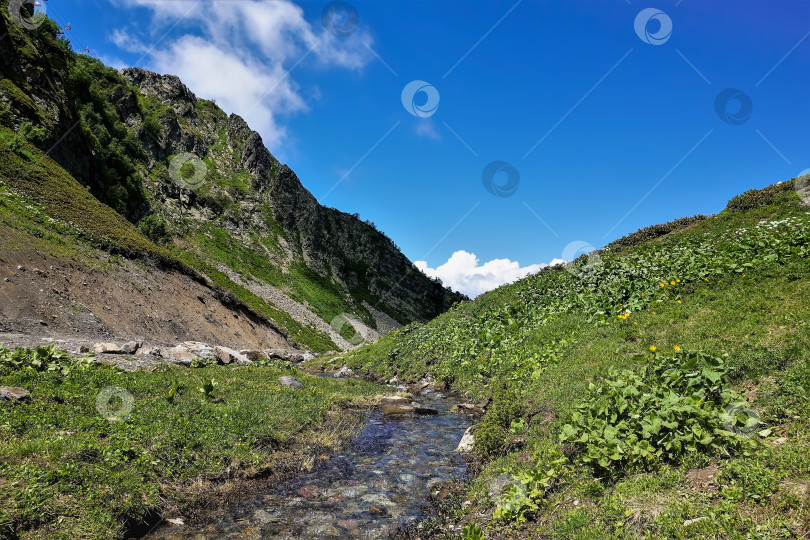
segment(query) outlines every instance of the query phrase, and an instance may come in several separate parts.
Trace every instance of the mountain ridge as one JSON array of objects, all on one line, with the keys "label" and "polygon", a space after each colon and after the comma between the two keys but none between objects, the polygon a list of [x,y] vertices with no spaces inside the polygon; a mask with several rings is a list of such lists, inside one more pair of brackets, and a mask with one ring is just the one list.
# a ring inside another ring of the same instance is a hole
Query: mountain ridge
[{"label": "mountain ridge", "polygon": [[[48,154],[96,198],[138,227],[155,245],[122,252],[134,257],[140,249],[161,264],[203,277],[290,332],[293,340],[320,351],[351,347],[354,340],[378,337],[377,328],[428,320],[464,298],[423,275],[383,232],[351,215],[320,205],[289,167],[279,162],[239,115],[225,113],[211,101],[200,99],[174,75],[160,75],[136,67],[117,71],[87,56],[74,53],[50,20],[31,32],[16,27],[4,16],[0,24],[7,35],[0,45],[0,92],[6,128],[16,132],[5,137],[13,145],[29,144]],[[11,173],[3,181],[18,191],[25,183]],[[26,193],[38,201],[48,198],[34,187]],[[300,307],[290,315],[272,301]],[[265,291],[274,290],[266,299],[252,291]],[[65,216],[75,211],[66,200]]]}]

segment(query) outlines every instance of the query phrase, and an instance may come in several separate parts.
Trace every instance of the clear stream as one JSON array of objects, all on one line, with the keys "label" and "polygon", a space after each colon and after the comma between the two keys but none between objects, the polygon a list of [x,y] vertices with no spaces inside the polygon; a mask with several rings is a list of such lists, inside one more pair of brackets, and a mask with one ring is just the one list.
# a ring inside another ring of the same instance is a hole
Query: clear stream
[{"label": "clear stream", "polygon": [[145,538],[151,540],[188,540],[230,538],[244,539],[267,538],[384,538],[401,526],[424,516],[424,504],[434,483],[463,476],[465,469],[463,458],[454,451],[470,422],[464,416],[448,412],[457,400],[428,389],[414,399],[423,405],[440,410],[440,414],[432,416],[383,416],[379,410],[369,413],[363,428],[345,451],[334,454],[310,472],[304,473],[271,491],[212,512],[203,523],[196,526],[163,527]]}]

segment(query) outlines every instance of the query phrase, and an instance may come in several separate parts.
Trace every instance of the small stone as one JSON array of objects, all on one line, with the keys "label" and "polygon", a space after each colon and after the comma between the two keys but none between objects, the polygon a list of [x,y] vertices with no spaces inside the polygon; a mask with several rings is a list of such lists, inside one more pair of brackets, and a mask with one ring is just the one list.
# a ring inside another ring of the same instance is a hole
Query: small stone
[{"label": "small stone", "polygon": [[686,520],[684,521],[683,526],[686,527],[704,520],[709,519],[707,516],[702,516],[697,518]]},{"label": "small stone", "polygon": [[168,518],[170,519],[166,519],[166,521],[169,525],[174,526],[182,526],[185,524],[183,519],[179,518]]},{"label": "small stone", "polygon": [[350,530],[355,530],[358,526],[360,522],[356,519],[341,519],[336,521],[336,525],[345,529]]},{"label": "small stone", "polygon": [[289,376],[282,376],[277,379],[282,385],[289,388],[298,389],[302,389],[303,385],[299,381],[293,377]]},{"label": "small stone", "polygon": [[86,346],[82,345],[78,347],[77,352],[79,354],[86,354],[90,352],[90,349]]},{"label": "small stone", "polygon": [[4,386],[0,386],[0,401],[9,401],[16,402],[27,398],[30,394],[27,390],[17,387]]},{"label": "small stone", "polygon": [[17,265],[17,270],[23,272],[27,271],[25,267],[21,265]]},{"label": "small stone", "polygon": [[318,487],[313,485],[308,485],[299,489],[297,493],[302,497],[309,499],[314,499],[318,497],[322,494],[322,490]]},{"label": "small stone", "polygon": [[776,446],[780,446],[784,444],[788,441],[788,438],[783,436],[771,442],[771,445]]},{"label": "small stone", "polygon": [[388,384],[393,386],[398,385],[400,381],[399,380],[397,377],[392,377],[388,382]]},{"label": "small stone", "polygon": [[10,283],[10,279],[6,277],[5,279],[4,277],[4,282],[8,283],[9,281]]}]

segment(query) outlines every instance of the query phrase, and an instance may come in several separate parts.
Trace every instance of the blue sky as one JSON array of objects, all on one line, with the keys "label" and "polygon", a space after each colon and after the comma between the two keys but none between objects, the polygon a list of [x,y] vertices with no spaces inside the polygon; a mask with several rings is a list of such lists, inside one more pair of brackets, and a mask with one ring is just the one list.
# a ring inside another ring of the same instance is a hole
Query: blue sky
[{"label": "blue sky", "polygon": [[[796,176],[810,166],[810,1],[615,0],[554,2],[536,1],[382,1],[333,4],[333,27],[349,35],[337,37],[323,26],[325,3],[243,0],[48,0],[48,14],[73,28],[68,34],[76,49],[89,47],[92,54],[117,67],[134,65],[179,75],[199,97],[213,98],[228,112],[240,113],[262,134],[271,152],[297,172],[303,183],[323,204],[362,215],[388,234],[411,259],[456,288],[475,294],[561,258],[574,241],[597,247],[641,227],[687,215],[718,212],[733,194]],[[413,81],[431,92],[432,104],[424,91],[403,100],[402,91]],[[494,161],[496,172],[487,191],[481,175]]]}]

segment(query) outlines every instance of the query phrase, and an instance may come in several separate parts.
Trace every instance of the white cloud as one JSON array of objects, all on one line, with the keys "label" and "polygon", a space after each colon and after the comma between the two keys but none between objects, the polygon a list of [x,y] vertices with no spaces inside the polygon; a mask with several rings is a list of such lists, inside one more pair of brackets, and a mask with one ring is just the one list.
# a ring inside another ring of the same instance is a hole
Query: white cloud
[{"label": "white cloud", "polygon": [[428,118],[422,119],[416,123],[415,130],[417,135],[435,140],[439,140],[440,136],[438,132],[435,128],[434,123]]},{"label": "white cloud", "polygon": [[[521,267],[519,262],[506,259],[495,259],[479,265],[479,258],[475,254],[460,250],[453,253],[447,262],[434,269],[428,267],[426,261],[415,261],[415,266],[429,277],[437,277],[447,286],[472,298],[505,284],[511,283],[550,265],[543,263]],[[550,263],[554,265],[563,262],[559,259],[555,259]]]},{"label": "white cloud", "polygon": [[[349,37],[339,38],[327,32],[318,20],[310,24],[300,7],[289,0],[245,0],[237,2],[202,0],[191,9],[187,2],[169,2],[162,0],[128,0],[128,6],[146,8],[152,11],[152,22],[146,35],[136,27],[113,30],[107,38],[122,50],[146,55],[145,64],[149,69],[179,76],[194,93],[202,98],[215,100],[226,112],[239,114],[261,134],[266,144],[276,153],[286,131],[279,121],[282,116],[308,110],[301,91],[294,79],[295,69],[302,69],[302,64],[353,70],[362,69],[372,58],[366,45],[372,42],[371,37],[361,28]],[[171,37],[158,41],[168,30]]]}]

